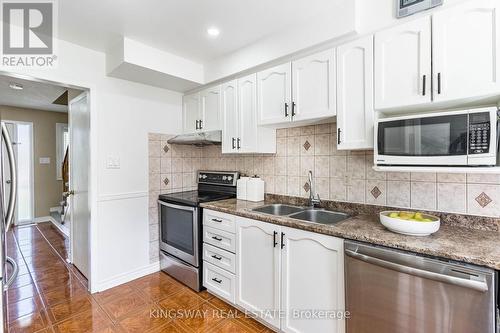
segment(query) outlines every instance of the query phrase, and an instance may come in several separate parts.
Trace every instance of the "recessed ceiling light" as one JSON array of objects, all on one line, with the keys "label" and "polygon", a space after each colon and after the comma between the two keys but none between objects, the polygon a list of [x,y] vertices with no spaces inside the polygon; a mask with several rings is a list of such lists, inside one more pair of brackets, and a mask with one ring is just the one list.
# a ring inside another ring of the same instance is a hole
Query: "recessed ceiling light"
[{"label": "recessed ceiling light", "polygon": [[220,30],[218,28],[214,27],[211,27],[207,29],[207,32],[209,36],[214,38],[218,36],[220,34]]},{"label": "recessed ceiling light", "polygon": [[23,88],[24,88],[22,84],[18,84],[18,83],[11,82],[9,85],[10,88],[16,90],[23,90]]}]

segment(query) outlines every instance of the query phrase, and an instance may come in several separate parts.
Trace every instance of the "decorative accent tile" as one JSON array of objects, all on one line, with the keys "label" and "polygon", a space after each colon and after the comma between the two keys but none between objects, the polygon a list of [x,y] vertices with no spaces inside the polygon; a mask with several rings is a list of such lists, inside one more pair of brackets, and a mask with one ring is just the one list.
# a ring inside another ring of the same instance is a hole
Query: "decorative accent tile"
[{"label": "decorative accent tile", "polygon": [[485,207],[492,202],[492,200],[486,193],[482,192],[480,195],[475,198],[476,201],[480,206],[484,208]]},{"label": "decorative accent tile", "polygon": [[377,199],[382,193],[378,187],[376,185],[370,192],[375,199]]},{"label": "decorative accent tile", "polygon": [[169,145],[165,145],[163,148],[163,151],[166,153],[168,153],[170,149],[168,146]]},{"label": "decorative accent tile", "polygon": [[304,144],[303,145],[304,148],[307,152],[311,147],[311,143],[310,145],[309,141],[306,140]]},{"label": "decorative accent tile", "polygon": [[165,177],[164,181],[163,179],[163,182],[167,187],[170,182],[170,179],[169,181],[168,177]]},{"label": "decorative accent tile", "polygon": [[366,180],[366,193],[365,195],[367,204],[386,205],[386,180]]},{"label": "decorative accent tile", "polygon": [[467,184],[467,213],[475,215],[488,216],[496,217],[500,216],[500,185],[490,184]]},{"label": "decorative accent tile", "polygon": [[303,185],[303,189],[307,192],[311,191],[310,190],[310,186],[308,182],[307,182]]}]

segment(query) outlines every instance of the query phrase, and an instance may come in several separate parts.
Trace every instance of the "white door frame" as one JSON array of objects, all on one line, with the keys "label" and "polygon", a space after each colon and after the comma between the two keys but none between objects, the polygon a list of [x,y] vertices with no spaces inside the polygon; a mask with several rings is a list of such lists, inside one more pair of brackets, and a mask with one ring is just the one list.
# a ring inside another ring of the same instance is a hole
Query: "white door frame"
[{"label": "white door frame", "polygon": [[[97,123],[95,98],[95,94],[97,87],[95,83],[85,82],[61,82],[39,77],[0,70],[0,75],[32,81],[57,85],[63,87],[82,90],[87,92],[88,96],[88,101],[90,120],[90,145],[89,178],[89,184],[88,199],[90,203],[89,239],[89,250],[90,272],[88,278],[89,291],[92,293],[98,291],[97,283],[92,283],[97,281],[98,256],[96,255],[98,247],[97,223],[96,219],[98,202],[97,199],[97,169],[98,171],[97,150],[98,141],[97,132]],[[44,75],[50,76],[50,72]]]},{"label": "white door frame", "polygon": [[[68,161],[70,167],[69,178],[69,191],[74,190],[74,186],[73,182],[74,178],[72,176],[72,153],[73,137],[72,133],[73,131],[72,118],[69,106],[70,103],[77,102],[82,99],[85,98],[89,99],[89,95],[86,90],[79,95],[68,102],[68,126],[70,138],[69,148]],[[73,210],[74,206],[73,203],[73,195],[69,197],[70,203],[70,232],[69,230],[70,238],[70,242],[69,261],[73,264],[73,260],[74,248],[75,244],[73,234],[74,236],[74,221],[73,219],[74,215]],[[87,247],[90,251],[90,231],[89,234],[89,243]],[[89,161],[89,165],[87,165],[87,170],[90,170],[90,159]],[[91,182],[90,179],[90,172],[89,175],[89,182]],[[90,262],[89,263],[88,267],[91,267]],[[90,253],[89,255],[89,262],[90,260]],[[90,208],[89,206],[89,211],[91,211]],[[90,193],[90,186],[89,191]]]},{"label": "white door frame", "polygon": [[[34,132],[33,122],[23,121],[19,121],[4,119],[0,120],[4,123],[11,123],[16,125],[19,124],[28,125],[30,128],[31,154],[30,152],[30,182],[31,202],[31,206],[30,208],[32,220],[30,221],[23,221],[21,224],[18,219],[18,213],[19,199],[16,205],[15,221],[14,225],[23,225],[32,223],[35,221],[34,206],[35,202],[34,187],[34,165],[35,161],[34,156]],[[15,157],[18,161],[18,145],[14,143],[14,151]],[[16,130],[16,138],[12,138],[13,143],[17,141],[17,128]]]}]

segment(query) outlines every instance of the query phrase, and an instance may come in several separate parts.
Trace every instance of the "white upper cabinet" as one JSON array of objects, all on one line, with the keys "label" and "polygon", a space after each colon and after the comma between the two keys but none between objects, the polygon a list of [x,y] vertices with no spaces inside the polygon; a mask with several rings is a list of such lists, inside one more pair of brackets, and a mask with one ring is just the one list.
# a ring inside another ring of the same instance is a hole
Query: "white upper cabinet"
[{"label": "white upper cabinet", "polygon": [[335,49],[329,49],[329,50],[306,57],[292,62],[292,99],[291,114],[294,121],[318,119],[328,117],[332,117],[336,115],[335,87]]},{"label": "white upper cabinet", "polygon": [[221,90],[221,104],[223,119],[222,153],[228,153],[237,152],[237,139],[239,136],[239,117],[238,104],[237,85],[237,81],[233,80],[222,85]]},{"label": "white upper cabinet", "polygon": [[373,36],[369,36],[341,45],[337,49],[337,149],[346,149],[350,150],[359,149],[373,149],[374,108],[373,103]]},{"label": "white upper cabinet", "polygon": [[493,0],[473,0],[433,14],[433,52],[434,86],[434,98],[436,102],[462,99],[466,97],[477,97],[500,94],[500,64],[499,60],[500,44],[500,2]]},{"label": "white upper cabinet", "polygon": [[200,113],[200,96],[199,92],[194,94],[186,95],[183,98],[183,129],[184,133],[193,133],[197,131],[199,127]]},{"label": "white upper cabinet", "polygon": [[255,73],[248,76],[238,79],[237,86],[238,86],[238,90],[239,128],[238,147],[241,153],[250,152],[257,152],[257,144],[258,140],[257,135],[258,131],[257,106],[257,77]]},{"label": "white upper cabinet", "polygon": [[259,124],[264,125],[277,124],[291,121],[291,63],[286,63],[257,73],[257,86],[258,92],[257,92]]},{"label": "white upper cabinet", "polygon": [[222,129],[221,114],[221,86],[215,86],[200,92],[201,112],[201,116],[199,124],[199,129],[203,131],[209,131],[220,130]]},{"label": "white upper cabinet", "polygon": [[222,153],[276,153],[276,129],[263,127],[258,126],[257,103],[257,74],[252,74],[242,78],[228,82],[222,85],[222,96],[223,132]]},{"label": "white upper cabinet", "polygon": [[280,279],[281,257],[279,241],[280,231],[280,226],[275,225],[243,218],[237,218],[236,231],[237,252],[236,274],[237,278],[236,295],[236,304],[251,312],[263,317],[262,319],[279,329],[280,321],[279,315],[280,305]]},{"label": "white upper cabinet", "polygon": [[375,109],[383,109],[400,108],[424,104],[432,102],[431,91],[431,17],[424,17],[375,34]]},{"label": "white upper cabinet", "polygon": [[325,332],[340,333],[345,332],[345,320],[334,318],[313,319],[306,316],[293,316],[293,311],[320,309],[332,313],[344,311],[345,307],[344,294],[344,263],[343,240],[338,238],[290,228],[282,227],[281,231],[284,235],[284,245],[282,251],[282,303],[281,308],[284,315],[281,322],[282,332],[305,333]]}]

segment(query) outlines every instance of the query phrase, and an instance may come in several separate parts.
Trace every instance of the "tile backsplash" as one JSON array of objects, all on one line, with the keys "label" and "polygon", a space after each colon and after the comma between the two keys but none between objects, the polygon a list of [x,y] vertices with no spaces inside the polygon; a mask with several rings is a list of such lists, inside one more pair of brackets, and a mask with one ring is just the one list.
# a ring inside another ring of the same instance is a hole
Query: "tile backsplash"
[{"label": "tile backsplash", "polygon": [[492,174],[416,173],[388,172],[378,172],[373,170],[373,151],[344,151],[336,149],[336,123],[324,124],[277,130],[277,154],[221,154],[221,146],[211,146],[200,148],[189,146],[168,145],[166,141],[172,136],[152,133],[149,136],[149,186],[151,194],[150,207],[156,207],[156,196],[162,192],[171,192],[196,188],[196,171],[201,169],[214,170],[235,170],[250,175],[257,175],[265,180],[267,193],[304,197],[310,196],[307,184],[307,174],[309,170],[313,171],[316,184],[316,191],[322,199],[435,211],[496,217],[500,216],[500,175]]}]

